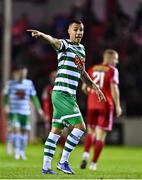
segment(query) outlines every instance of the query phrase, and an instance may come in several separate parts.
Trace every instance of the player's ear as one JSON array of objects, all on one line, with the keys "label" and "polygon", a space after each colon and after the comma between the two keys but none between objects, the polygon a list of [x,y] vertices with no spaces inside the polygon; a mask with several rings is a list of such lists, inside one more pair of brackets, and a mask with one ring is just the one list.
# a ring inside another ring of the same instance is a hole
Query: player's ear
[{"label": "player's ear", "polygon": [[68,28],[68,33],[69,35],[71,31],[71,27],[73,26],[69,25]]},{"label": "player's ear", "polygon": [[70,28],[68,28],[68,34],[70,34]]}]

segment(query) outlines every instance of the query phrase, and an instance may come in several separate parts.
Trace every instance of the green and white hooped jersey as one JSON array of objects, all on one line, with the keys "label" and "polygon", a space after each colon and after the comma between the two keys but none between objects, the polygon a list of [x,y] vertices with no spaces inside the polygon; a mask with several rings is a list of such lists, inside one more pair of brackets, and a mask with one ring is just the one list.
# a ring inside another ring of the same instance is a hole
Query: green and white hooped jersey
[{"label": "green and white hooped jersey", "polygon": [[36,95],[36,91],[32,81],[27,79],[23,79],[25,80],[19,81],[21,82],[13,80],[8,81],[5,87],[4,91],[4,95],[8,95],[8,97],[10,113],[15,113],[23,115],[29,115],[30,113],[30,97]]},{"label": "green and white hooped jersey", "polygon": [[57,76],[55,82],[55,84],[53,90],[58,91],[60,91],[68,93],[74,96],[76,96],[76,93],[79,81],[81,75],[80,72],[74,62],[74,59],[76,55],[80,57],[85,59],[85,49],[83,45],[81,44],[77,44],[73,43],[68,40],[61,40],[61,46],[59,50],[57,50],[58,60]]}]

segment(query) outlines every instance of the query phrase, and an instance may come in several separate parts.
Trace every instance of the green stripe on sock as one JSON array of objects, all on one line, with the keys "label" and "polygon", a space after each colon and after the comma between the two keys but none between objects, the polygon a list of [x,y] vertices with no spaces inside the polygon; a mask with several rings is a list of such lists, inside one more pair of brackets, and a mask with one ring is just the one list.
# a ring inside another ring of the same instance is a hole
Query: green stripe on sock
[{"label": "green stripe on sock", "polygon": [[51,139],[47,139],[47,143],[48,142],[55,144],[56,144],[55,141],[54,141]]},{"label": "green stripe on sock", "polygon": [[54,155],[48,152],[44,152],[44,156],[54,157],[52,156]]},{"label": "green stripe on sock", "polygon": [[69,148],[65,146],[64,149],[65,150],[68,152],[71,152],[72,150],[73,149],[69,149]]},{"label": "green stripe on sock", "polygon": [[79,137],[74,136],[76,135],[70,134],[70,138],[71,137],[76,141],[80,140],[77,138]]},{"label": "green stripe on sock", "polygon": [[67,143],[70,145],[75,147],[76,145],[76,144],[68,140],[67,139]]},{"label": "green stripe on sock", "polygon": [[56,149],[56,147],[48,146],[50,145],[45,145],[46,150],[47,149],[54,150]]}]

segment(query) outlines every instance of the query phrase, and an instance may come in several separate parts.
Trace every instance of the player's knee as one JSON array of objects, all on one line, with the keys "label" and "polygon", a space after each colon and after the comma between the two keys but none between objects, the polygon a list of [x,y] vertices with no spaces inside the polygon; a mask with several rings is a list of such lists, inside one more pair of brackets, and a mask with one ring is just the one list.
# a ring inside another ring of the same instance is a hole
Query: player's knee
[{"label": "player's knee", "polygon": [[83,122],[83,124],[79,124],[75,125],[75,128],[77,128],[85,132],[86,130],[86,126]]},{"label": "player's knee", "polygon": [[53,127],[52,126],[51,132],[55,134],[61,135],[62,133],[62,129],[57,128]]}]

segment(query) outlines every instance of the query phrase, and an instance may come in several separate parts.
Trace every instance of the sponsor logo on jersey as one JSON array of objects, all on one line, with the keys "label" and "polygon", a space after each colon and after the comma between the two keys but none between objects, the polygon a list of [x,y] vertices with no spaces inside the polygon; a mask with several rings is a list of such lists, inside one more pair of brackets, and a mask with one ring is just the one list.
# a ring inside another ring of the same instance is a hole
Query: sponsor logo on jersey
[{"label": "sponsor logo on jersey", "polygon": [[25,91],[23,90],[17,90],[16,95],[16,97],[17,95],[19,99],[24,99],[26,94],[25,95]]}]

